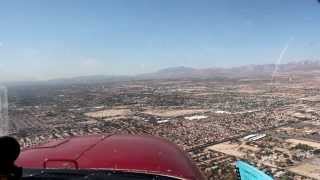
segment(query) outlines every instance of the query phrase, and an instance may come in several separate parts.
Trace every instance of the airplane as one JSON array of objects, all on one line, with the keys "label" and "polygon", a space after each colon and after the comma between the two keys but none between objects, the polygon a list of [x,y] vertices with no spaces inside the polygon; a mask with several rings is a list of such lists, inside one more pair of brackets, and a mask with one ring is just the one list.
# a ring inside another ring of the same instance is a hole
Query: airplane
[{"label": "airplane", "polygon": [[0,138],[0,162],[7,162],[6,164],[0,163],[0,180],[7,179],[45,180],[52,179],[56,180],[75,179],[135,180],[139,179],[144,180],[202,180],[205,178],[186,153],[176,145],[162,138],[145,135],[112,135],[104,134],[102,135],[93,135],[72,137],[60,140],[56,140],[40,145],[24,149],[20,152],[20,148],[19,144],[14,138],[6,136]]}]

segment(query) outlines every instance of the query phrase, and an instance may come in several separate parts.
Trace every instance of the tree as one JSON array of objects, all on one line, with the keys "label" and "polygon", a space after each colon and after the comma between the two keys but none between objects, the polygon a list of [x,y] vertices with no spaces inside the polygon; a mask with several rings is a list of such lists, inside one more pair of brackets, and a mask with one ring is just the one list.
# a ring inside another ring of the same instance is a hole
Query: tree
[{"label": "tree", "polygon": [[313,147],[310,146],[306,144],[302,144],[300,143],[298,144],[291,149],[298,149],[306,151],[313,150]]}]

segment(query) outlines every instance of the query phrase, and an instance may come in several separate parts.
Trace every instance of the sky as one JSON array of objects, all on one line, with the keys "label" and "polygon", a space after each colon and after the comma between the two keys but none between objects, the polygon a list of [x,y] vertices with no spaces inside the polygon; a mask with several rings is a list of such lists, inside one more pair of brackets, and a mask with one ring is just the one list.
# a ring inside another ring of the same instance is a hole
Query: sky
[{"label": "sky", "polygon": [[151,72],[164,68],[178,66],[185,66],[197,68],[220,67],[228,67],[249,64],[257,64],[276,63],[282,52],[282,63],[293,61],[309,59],[320,59],[320,38],[319,34],[320,26],[320,4],[315,0],[191,0],[30,0],[2,0],[0,8],[0,81],[7,80],[43,80],[55,78],[94,75],[131,75]]}]

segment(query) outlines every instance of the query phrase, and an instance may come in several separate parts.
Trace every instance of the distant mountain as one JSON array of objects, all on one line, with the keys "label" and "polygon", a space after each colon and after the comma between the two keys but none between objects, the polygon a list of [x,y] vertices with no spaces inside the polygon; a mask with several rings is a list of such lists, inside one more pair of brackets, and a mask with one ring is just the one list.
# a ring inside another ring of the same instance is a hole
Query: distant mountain
[{"label": "distant mountain", "polygon": [[279,67],[279,69],[287,72],[294,71],[305,71],[320,70],[320,61],[318,60],[303,60],[305,61],[301,61],[293,62],[285,64],[281,64]]},{"label": "distant mountain", "polygon": [[252,65],[248,66],[244,66],[231,68],[212,68],[198,69],[187,67],[176,67],[164,69],[158,71],[154,73],[144,74],[136,76],[139,78],[148,79],[179,79],[184,78],[182,79],[191,78],[207,79],[214,78],[225,78],[244,77],[256,75],[257,76],[266,75],[271,72],[274,68],[276,66],[272,65]]},{"label": "distant mountain", "polygon": [[186,78],[190,77],[195,76],[197,69],[192,68],[188,67],[181,66],[177,67],[173,67],[159,70],[159,71],[152,73],[140,74],[136,76],[135,77],[135,78],[140,79],[162,79],[181,78]]},{"label": "distant mountain", "polygon": [[314,60],[304,60],[306,61],[291,62],[291,63],[275,65],[275,64],[251,65],[246,65],[237,67],[227,68],[212,68],[198,69],[187,67],[175,67],[163,69],[153,73],[138,75],[137,78],[148,79],[169,79],[192,78],[198,78],[202,79],[215,78],[241,78],[248,77],[252,78],[265,77],[271,77],[275,73],[292,73],[301,72],[320,71],[320,61]]},{"label": "distant mountain", "polygon": [[270,78],[276,69],[277,74],[288,73],[292,74],[297,73],[309,73],[317,71],[320,75],[320,61],[316,60],[305,60],[303,61],[292,62],[285,64],[280,64],[276,66],[275,64],[251,65],[246,65],[237,67],[227,68],[206,68],[200,69],[188,67],[183,66],[173,67],[162,69],[153,73],[149,73],[141,74],[133,76],[110,76],[104,75],[86,76],[82,76],[70,78],[66,78],[56,79],[45,81],[16,82],[10,84],[48,84],[52,85],[59,84],[82,84],[99,83],[112,82],[134,80],[159,79],[201,79],[240,78]]}]

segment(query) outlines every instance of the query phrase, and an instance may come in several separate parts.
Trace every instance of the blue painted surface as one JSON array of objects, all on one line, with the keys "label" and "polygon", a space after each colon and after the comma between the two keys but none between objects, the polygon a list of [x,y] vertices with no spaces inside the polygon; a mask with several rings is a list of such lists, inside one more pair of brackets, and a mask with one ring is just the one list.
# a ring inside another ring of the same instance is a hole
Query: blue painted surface
[{"label": "blue painted surface", "polygon": [[250,165],[247,163],[239,160],[239,161],[236,162],[236,166],[239,170],[240,175],[241,179],[242,180],[273,180],[273,178],[269,176],[262,171],[251,165]]}]

